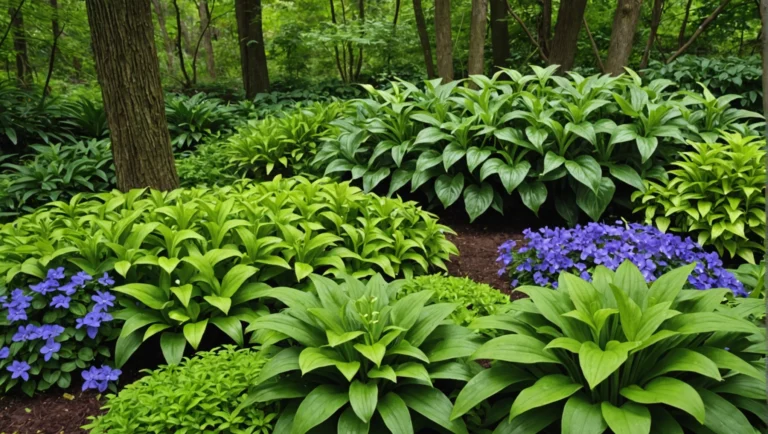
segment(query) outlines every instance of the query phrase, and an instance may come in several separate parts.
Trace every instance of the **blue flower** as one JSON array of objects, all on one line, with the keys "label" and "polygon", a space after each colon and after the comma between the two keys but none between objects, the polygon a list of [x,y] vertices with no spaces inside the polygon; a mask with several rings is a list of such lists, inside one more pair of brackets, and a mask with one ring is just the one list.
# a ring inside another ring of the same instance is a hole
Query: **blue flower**
[{"label": "blue flower", "polygon": [[3,301],[3,307],[8,309],[7,318],[11,323],[18,321],[23,321],[27,320],[26,309],[31,306],[32,296],[26,296],[22,290],[17,288],[12,292],[10,301],[7,300]]},{"label": "blue flower", "polygon": [[27,362],[21,361],[13,361],[11,365],[6,368],[12,374],[11,379],[15,379],[20,378],[25,382],[29,380],[29,376],[28,372],[31,368]]},{"label": "blue flower", "polygon": [[50,361],[51,357],[59,351],[61,347],[60,343],[56,342],[51,338],[46,341],[45,345],[41,348],[40,353],[44,355],[44,361]]},{"label": "blue flower", "polygon": [[118,369],[113,369],[108,366],[103,366],[99,368],[93,366],[88,370],[81,371],[81,375],[84,380],[82,388],[83,391],[91,389],[95,389],[101,392],[106,391],[109,382],[118,380],[122,372]]},{"label": "blue flower", "polygon": [[0,360],[7,359],[10,355],[10,349],[7,347],[2,347],[4,348],[0,348]]},{"label": "blue flower", "polygon": [[58,281],[54,279],[47,279],[35,285],[30,285],[30,289],[34,292],[44,295],[50,292],[57,290],[60,286]]},{"label": "blue flower", "polygon": [[51,325],[47,324],[42,326],[38,329],[39,333],[41,339],[48,339],[55,338],[62,334],[65,330],[63,326],[57,325]]},{"label": "blue flower", "polygon": [[104,286],[111,286],[115,284],[115,281],[111,278],[107,272],[105,272],[102,277],[98,279],[98,283]]},{"label": "blue flower", "polygon": [[65,295],[58,295],[54,296],[50,304],[51,307],[58,308],[68,309],[71,298]]},{"label": "blue flower", "polygon": [[75,284],[75,285],[79,287],[83,287],[85,286],[86,282],[91,281],[93,278],[89,274],[82,271],[80,272],[79,272],[71,278],[71,282]]},{"label": "blue flower", "polygon": [[54,269],[49,269],[47,273],[47,279],[58,280],[65,278],[64,267],[59,267]]},{"label": "blue flower", "polygon": [[70,296],[74,295],[77,289],[77,287],[74,283],[70,283],[60,286],[58,290],[65,293],[65,295]]},{"label": "blue flower", "polygon": [[92,301],[96,303],[94,307],[94,312],[106,311],[108,307],[113,307],[116,299],[112,294],[107,291],[102,292],[97,290],[95,295],[92,296]]}]

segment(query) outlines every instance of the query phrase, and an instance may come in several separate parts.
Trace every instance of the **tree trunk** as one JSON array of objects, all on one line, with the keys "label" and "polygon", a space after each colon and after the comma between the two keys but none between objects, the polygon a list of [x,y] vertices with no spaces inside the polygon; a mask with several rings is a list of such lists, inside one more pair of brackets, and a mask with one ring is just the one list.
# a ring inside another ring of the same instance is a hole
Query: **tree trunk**
[{"label": "tree trunk", "polygon": [[201,32],[204,32],[202,38],[203,46],[206,53],[206,67],[209,77],[214,80],[216,79],[215,64],[212,42],[212,30],[210,27],[210,18],[207,1],[205,0],[199,0],[199,11]]},{"label": "tree trunk", "polygon": [[183,87],[188,88],[195,84],[190,78],[186,69],[184,53],[185,51],[182,46],[182,34],[185,33],[185,27],[183,27],[183,23],[179,6],[177,0],[172,0],[175,12],[175,16],[177,25],[176,40],[176,49],[178,54],[180,67],[184,80]]},{"label": "tree trunk", "polygon": [[174,53],[173,42],[168,32],[166,25],[166,12],[164,7],[160,0],[152,0],[160,29],[163,37],[164,45],[166,56],[166,61],[168,69],[168,74],[173,75],[174,73]]},{"label": "tree trunk", "polygon": [[650,54],[653,43],[656,37],[661,20],[664,4],[664,0],[655,0],[652,13],[650,32],[639,67],[640,70],[647,68],[650,60]]},{"label": "tree trunk", "polygon": [[678,37],[678,49],[682,47],[686,40],[685,36],[691,7],[694,0],[688,0],[685,10]]},{"label": "tree trunk", "polygon": [[685,52],[704,31],[711,24],[730,2],[730,0],[723,0],[720,4],[698,27],[692,36],[671,56],[667,59],[666,63],[670,63]]},{"label": "tree trunk", "polygon": [[435,29],[436,41],[437,63],[437,71],[444,83],[452,81],[454,77],[452,51],[451,22],[451,11],[450,0],[435,0]]},{"label": "tree trunk", "polygon": [[258,93],[269,92],[269,81],[262,26],[261,0],[235,0],[235,7],[239,41],[243,82],[247,99],[253,99]]},{"label": "tree trunk", "polygon": [[619,0],[614,16],[607,61],[605,62],[606,73],[617,76],[624,72],[624,67],[628,66],[629,59],[632,52],[634,38],[640,15],[642,4],[642,0]]},{"label": "tree trunk", "polygon": [[424,15],[421,3],[421,0],[413,0],[413,5],[416,24],[419,37],[428,77],[429,79],[436,77],[434,62],[431,51],[431,45],[428,34]]},{"label": "tree trunk", "polygon": [[551,25],[552,5],[551,0],[540,0],[541,4],[541,13],[538,28],[538,38],[541,51],[545,56],[549,56],[550,50]]},{"label": "tree trunk", "polygon": [[510,54],[508,23],[506,19],[507,14],[506,9],[506,0],[490,0],[491,30],[491,36],[493,63],[494,68],[497,69],[505,67]]},{"label": "tree trunk", "polygon": [[488,12],[488,0],[472,0],[470,27],[470,34],[468,60],[467,70],[469,75],[480,75],[484,73],[484,51],[486,31],[486,24]]},{"label": "tree trunk", "polygon": [[95,65],[101,89],[111,137],[113,157],[120,191],[148,187],[162,190],[171,190],[179,186],[166,120],[164,103],[149,0],[86,0],[87,13],[90,26]]},{"label": "tree trunk", "polygon": [[19,86],[26,87],[32,84],[33,80],[31,66],[29,62],[27,43],[25,32],[23,16],[23,12],[10,7],[9,14],[12,19],[12,27],[13,49],[15,53],[16,71],[16,78]]},{"label": "tree trunk", "polygon": [[576,54],[578,37],[586,8],[587,0],[573,0],[565,7],[562,2],[558,10],[558,14],[554,37],[551,44],[550,54],[548,59],[550,64],[555,64],[560,65],[560,73],[567,72],[573,67]]}]

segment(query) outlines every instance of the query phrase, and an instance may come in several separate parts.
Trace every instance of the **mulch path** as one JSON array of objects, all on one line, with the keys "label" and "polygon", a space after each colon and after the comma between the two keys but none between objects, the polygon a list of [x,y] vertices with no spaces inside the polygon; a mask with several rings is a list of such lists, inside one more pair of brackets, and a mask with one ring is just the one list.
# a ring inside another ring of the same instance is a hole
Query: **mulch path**
[{"label": "mulch path", "polygon": [[[65,434],[88,433],[80,427],[88,423],[88,417],[100,414],[101,395],[90,392],[80,392],[77,388],[66,392],[59,390],[39,394],[30,399],[24,395],[0,396],[0,434]],[[458,247],[461,255],[453,258],[448,264],[449,274],[461,277],[468,277],[475,281],[485,283],[506,293],[510,292],[508,277],[498,275],[499,267],[496,262],[498,245],[510,239],[521,240],[523,237],[520,229],[511,226],[510,219],[499,217],[481,219],[470,224],[462,213],[445,213],[441,218],[441,223],[446,224],[456,231],[458,235],[450,235],[449,239]]]}]

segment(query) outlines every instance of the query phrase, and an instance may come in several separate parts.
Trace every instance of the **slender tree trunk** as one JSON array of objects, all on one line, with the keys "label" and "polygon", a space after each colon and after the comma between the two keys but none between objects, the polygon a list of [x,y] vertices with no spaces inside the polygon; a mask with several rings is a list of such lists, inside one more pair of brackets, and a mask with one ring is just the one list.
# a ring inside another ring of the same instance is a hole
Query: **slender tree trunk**
[{"label": "slender tree trunk", "polygon": [[571,0],[566,6],[562,1],[558,13],[554,37],[551,44],[550,54],[548,58],[550,64],[555,64],[560,65],[560,72],[563,73],[568,71],[573,67],[576,54],[578,37],[586,8],[587,0]]},{"label": "slender tree trunk", "polygon": [[191,56],[193,52],[192,40],[191,35],[184,17],[180,17],[179,27],[183,38],[183,46],[186,53]]},{"label": "slender tree trunk", "polygon": [[206,67],[209,77],[214,80],[216,79],[215,64],[212,40],[212,30],[210,27],[210,19],[211,19],[208,8],[208,4],[206,0],[200,0],[198,7],[199,11],[201,32],[203,32],[202,40],[206,55]]},{"label": "slender tree trunk", "polygon": [[549,56],[550,52],[551,23],[552,9],[552,5],[551,0],[540,0],[541,6],[541,13],[538,25],[538,42],[542,52],[545,56]]},{"label": "slender tree trunk", "polygon": [[183,78],[184,78],[184,82],[183,87],[188,88],[194,84],[190,78],[186,69],[185,63],[184,52],[185,51],[182,46],[182,34],[184,33],[184,29],[179,6],[177,0],[172,0],[175,11],[176,22],[177,24],[176,43],[176,47],[179,59],[179,63]]},{"label": "slender tree trunk", "polygon": [[12,19],[12,27],[13,48],[15,53],[16,69],[16,78],[19,86],[24,87],[31,85],[33,81],[31,66],[29,61],[27,43],[24,25],[23,12],[19,9],[9,8],[9,15]]},{"label": "slender tree trunk", "polygon": [[160,29],[163,37],[165,53],[166,53],[166,61],[169,75],[174,75],[174,44],[168,32],[166,24],[166,9],[160,0],[152,0]]},{"label": "slender tree trunk", "polygon": [[435,29],[436,41],[437,63],[437,71],[444,83],[452,81],[454,76],[452,50],[451,23],[451,11],[450,0],[435,0]]},{"label": "slender tree trunk", "polygon": [[469,52],[467,70],[469,75],[480,75],[484,73],[484,51],[486,32],[486,25],[488,13],[488,0],[472,0],[470,28]]},{"label": "slender tree trunk", "polygon": [[179,186],[166,120],[164,103],[149,0],[86,0],[87,11],[97,74],[101,88],[111,137],[113,157],[120,191],[148,187],[162,190],[171,190]]},{"label": "slender tree trunk", "polygon": [[719,6],[702,22],[692,36],[669,58],[667,59],[666,63],[670,63],[686,51],[692,44],[717,17],[722,11],[730,2],[730,0],[723,0]]},{"label": "slender tree trunk", "polygon": [[431,45],[427,30],[426,23],[422,7],[421,0],[413,0],[413,5],[417,31],[419,37],[428,77],[429,79],[436,77],[433,56],[432,58]]},{"label": "slender tree trunk", "polygon": [[691,5],[692,7],[693,0],[688,0],[686,5],[683,19],[681,25],[678,37],[678,49],[682,47],[686,40],[686,31],[690,13]]},{"label": "slender tree trunk", "polygon": [[496,69],[505,67],[510,54],[509,36],[506,7],[506,0],[490,0],[491,33],[493,65]]},{"label": "slender tree trunk", "polygon": [[48,0],[52,10],[51,25],[53,39],[52,50],[49,60],[49,66],[43,90],[43,98],[40,102],[44,102],[45,97],[51,92],[48,86],[53,72],[54,63],[57,55],[58,47],[58,41],[60,34],[58,0]]},{"label": "slender tree trunk", "polygon": [[[358,48],[357,66],[356,67],[354,76],[356,81],[359,80],[362,67],[363,57],[363,46],[361,43]],[[364,25],[365,19],[365,7],[364,0],[358,0],[358,21],[360,22],[361,26]],[[363,37],[362,33],[360,36]]]},{"label": "slender tree trunk", "polygon": [[[348,82],[346,75],[345,68],[341,65],[343,65],[338,46],[334,42],[334,50],[336,65],[340,75],[341,79],[344,83]],[[337,24],[335,9],[334,0],[329,0],[330,6],[331,19],[333,24]],[[343,44],[342,46],[342,55],[343,53]]]},{"label": "slender tree trunk", "polygon": [[247,98],[253,99],[257,93],[269,92],[269,81],[266,56],[263,35],[262,23],[261,0],[235,0],[235,7],[239,41],[243,82]]},{"label": "slender tree trunk", "polygon": [[607,60],[605,64],[606,72],[612,75],[617,76],[624,72],[624,67],[628,66],[629,59],[631,55],[635,35],[642,7],[642,0],[619,0],[614,16],[610,43]]},{"label": "slender tree trunk", "polygon": [[595,59],[596,59],[596,63],[601,73],[605,73],[606,69],[603,63],[600,52],[599,48],[593,36],[585,16],[583,21],[584,27],[591,45]]},{"label": "slender tree trunk", "polygon": [[639,67],[639,69],[646,69],[650,60],[650,53],[658,31],[662,16],[664,4],[664,0],[655,0],[652,13],[650,32]]},{"label": "slender tree trunk", "polygon": [[395,32],[397,25],[399,17],[400,12],[401,0],[395,0],[395,7],[393,19],[393,33]]}]

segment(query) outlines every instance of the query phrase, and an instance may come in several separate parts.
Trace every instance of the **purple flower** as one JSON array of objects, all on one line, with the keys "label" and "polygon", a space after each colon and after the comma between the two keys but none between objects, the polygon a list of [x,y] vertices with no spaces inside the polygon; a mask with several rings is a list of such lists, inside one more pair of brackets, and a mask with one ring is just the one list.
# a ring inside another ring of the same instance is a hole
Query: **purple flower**
[{"label": "purple flower", "polygon": [[46,341],[45,345],[41,348],[40,353],[44,355],[44,361],[50,361],[51,357],[59,351],[61,347],[60,343],[56,342],[51,338]]},{"label": "purple flower", "polygon": [[54,296],[50,304],[51,307],[58,308],[68,309],[71,298],[65,295],[58,295]]},{"label": "purple flower", "polygon": [[21,361],[13,361],[11,365],[6,368],[8,371],[12,373],[11,379],[15,379],[20,378],[25,382],[29,380],[29,376],[28,372],[31,368],[27,362]]},{"label": "purple flower", "polygon": [[92,339],[96,338],[101,323],[110,321],[114,318],[108,313],[94,310],[94,311],[87,313],[85,317],[76,319],[76,330],[86,326],[87,335]]},{"label": "purple flower", "polygon": [[4,348],[0,348],[0,360],[2,360],[7,359],[10,355],[10,349],[7,347],[2,347]]},{"label": "purple flower", "polygon": [[7,318],[11,323],[18,321],[23,321],[27,320],[26,309],[31,306],[32,296],[26,296],[21,289],[15,289],[11,294],[10,301],[4,300],[2,306],[7,309],[8,309]]},{"label": "purple flower", "polygon": [[47,279],[35,285],[30,285],[30,289],[34,292],[44,295],[50,292],[57,290],[59,287],[59,282],[54,279]]},{"label": "purple flower", "polygon": [[92,280],[93,278],[89,274],[82,271],[75,274],[77,275],[72,276],[71,281],[74,284],[78,287],[84,287],[86,283],[87,282]]},{"label": "purple flower", "polygon": [[107,272],[105,272],[102,277],[98,279],[98,283],[104,286],[111,286],[115,284],[115,281],[111,278]]},{"label": "purple flower", "polygon": [[57,325],[51,325],[47,324],[42,326],[38,329],[39,333],[41,339],[48,339],[55,338],[62,334],[65,330],[63,326]]},{"label": "purple flower", "polygon": [[59,291],[64,292],[65,295],[70,296],[74,295],[76,291],[77,287],[75,284],[70,282],[70,283],[63,285],[59,287]]},{"label": "purple flower", "polygon": [[54,269],[49,269],[47,273],[47,279],[58,280],[65,278],[64,267],[59,267]]},{"label": "purple flower", "polygon": [[108,307],[113,307],[116,299],[112,294],[107,291],[102,292],[100,291],[96,291],[96,294],[91,297],[92,301],[96,303],[94,307],[94,312],[106,311]]},{"label": "purple flower", "polygon": [[40,336],[38,328],[34,325],[30,324],[26,326],[19,326],[17,331],[12,338],[12,342],[23,342],[38,339]]},{"label": "purple flower", "polygon": [[99,368],[92,366],[89,370],[85,370],[80,373],[84,381],[82,388],[83,391],[91,389],[95,389],[103,393],[107,388],[110,381],[117,381],[122,372],[118,369],[113,369],[108,366],[103,366]]}]

